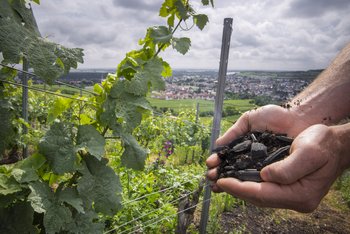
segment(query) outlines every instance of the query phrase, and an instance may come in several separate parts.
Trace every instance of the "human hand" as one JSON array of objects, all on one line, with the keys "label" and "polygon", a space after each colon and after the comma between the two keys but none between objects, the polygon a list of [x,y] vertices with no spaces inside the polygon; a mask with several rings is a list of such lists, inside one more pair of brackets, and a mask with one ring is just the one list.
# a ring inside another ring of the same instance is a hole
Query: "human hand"
[{"label": "human hand", "polygon": [[[219,146],[229,144],[233,140],[252,131],[263,131],[267,130],[278,133],[282,133],[287,134],[292,137],[294,137],[301,131],[309,125],[304,122],[299,120],[298,115],[293,110],[274,105],[267,105],[254,110],[249,111],[244,113],[236,122],[231,128],[226,131],[224,135],[217,140],[216,143]],[[208,159],[208,166],[213,168],[219,165],[220,161],[217,156],[213,156]],[[222,190],[214,182],[212,185],[212,190],[215,192],[221,192]],[[208,175],[215,174],[215,170],[208,171]]]},{"label": "human hand", "polygon": [[[224,191],[239,198],[246,200],[256,205],[261,206],[292,209],[301,212],[311,212],[317,207],[321,200],[327,193],[330,187],[334,181],[349,164],[349,157],[344,156],[348,151],[344,150],[347,144],[342,141],[343,135],[339,127],[329,127],[322,125],[314,125],[301,133],[293,142],[290,156],[283,160],[270,165],[262,169],[260,174],[264,182],[260,183],[250,182],[249,181],[243,182],[233,178],[225,178],[215,181],[217,177],[216,166],[220,164],[220,159],[215,154],[208,158],[207,163],[208,167],[211,168],[208,172],[208,178],[214,181],[212,188],[214,192],[219,192]],[[250,130],[257,130],[254,127]]]},{"label": "human hand", "polygon": [[308,119],[304,116],[301,117],[299,112],[294,108],[289,109],[285,108],[275,105],[267,105],[254,110],[252,110],[244,113],[229,130],[226,131],[224,135],[217,140],[217,145],[225,145],[229,143],[234,139],[238,137],[246,134],[251,131],[263,131],[268,130],[277,133],[282,133],[286,134],[291,137],[295,137],[302,131],[306,128],[312,125]]}]

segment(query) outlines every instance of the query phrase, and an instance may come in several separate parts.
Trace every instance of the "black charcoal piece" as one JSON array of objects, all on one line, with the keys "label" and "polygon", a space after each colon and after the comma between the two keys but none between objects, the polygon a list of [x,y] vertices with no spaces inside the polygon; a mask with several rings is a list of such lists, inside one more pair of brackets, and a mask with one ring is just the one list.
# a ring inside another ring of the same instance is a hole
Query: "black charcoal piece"
[{"label": "black charcoal piece", "polygon": [[252,142],[251,140],[247,140],[243,142],[236,145],[232,148],[232,151],[238,153],[248,150],[250,150],[250,145],[251,147]]},{"label": "black charcoal piece", "polygon": [[267,165],[273,163],[282,159],[289,154],[290,147],[289,145],[281,148],[280,148],[272,153],[263,161],[263,165]]},{"label": "black charcoal piece", "polygon": [[294,139],[283,135],[276,135],[276,138],[281,141],[291,144],[292,143]]},{"label": "black charcoal piece", "polygon": [[251,155],[253,160],[255,160],[265,158],[268,156],[267,152],[267,148],[264,144],[256,142],[253,142],[251,146]]},{"label": "black charcoal piece", "polygon": [[241,156],[237,159],[235,164],[238,169],[246,169],[251,163],[251,158],[246,155],[243,155]]},{"label": "black charcoal piece", "polygon": [[239,180],[245,181],[262,182],[262,180],[260,176],[260,171],[253,169],[248,169],[246,170],[240,170],[236,172],[236,175]]},{"label": "black charcoal piece", "polygon": [[226,171],[235,170],[235,166],[225,166],[224,168]]}]

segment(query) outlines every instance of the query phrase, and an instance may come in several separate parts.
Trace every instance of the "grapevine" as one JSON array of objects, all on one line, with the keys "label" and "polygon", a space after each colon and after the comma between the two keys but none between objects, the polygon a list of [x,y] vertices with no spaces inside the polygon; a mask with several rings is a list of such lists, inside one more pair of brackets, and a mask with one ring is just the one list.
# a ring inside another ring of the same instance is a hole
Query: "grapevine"
[{"label": "grapevine", "polygon": [[[3,81],[12,81],[18,75],[16,71],[7,67],[2,67],[0,75],[0,128],[0,153],[4,159],[14,153],[18,153],[20,146],[25,145],[30,146],[31,155],[27,158],[15,163],[0,166],[0,216],[2,221],[0,233],[101,233],[105,227],[99,214],[113,216],[122,206],[122,187],[119,177],[111,167],[105,150],[108,139],[118,139],[122,147],[121,164],[125,167],[141,171],[145,166],[145,161],[148,151],[138,143],[134,135],[135,128],[139,126],[144,116],[153,110],[145,97],[151,89],[163,89],[165,86],[163,78],[171,75],[171,66],[158,55],[170,46],[181,54],[186,54],[191,46],[191,40],[186,37],[178,38],[174,35],[184,21],[192,21],[201,31],[209,21],[205,14],[197,14],[188,0],[165,0],[160,9],[159,15],[166,19],[167,26],[155,26],[147,29],[146,35],[140,42],[141,49],[128,52],[117,68],[117,72],[109,75],[102,83],[94,85],[94,92],[98,95],[89,97],[76,97],[82,101],[63,98],[50,99],[50,106],[45,108],[48,102],[45,97],[44,105],[33,100],[32,105],[36,111],[30,111],[30,119],[28,123],[20,119],[19,90],[16,86]],[[0,10],[0,51],[5,59],[0,62],[6,65],[13,65],[28,61],[36,76],[50,84],[63,74],[83,62],[83,50],[79,48],[67,48],[41,37],[32,11],[28,4],[39,4],[39,0],[2,0]],[[32,131],[22,137],[21,124],[26,124]],[[213,5],[213,1],[202,0],[202,5]],[[38,126],[45,131],[39,132],[34,128]],[[16,140],[24,138],[35,140]],[[39,105],[42,109],[35,109]]]}]

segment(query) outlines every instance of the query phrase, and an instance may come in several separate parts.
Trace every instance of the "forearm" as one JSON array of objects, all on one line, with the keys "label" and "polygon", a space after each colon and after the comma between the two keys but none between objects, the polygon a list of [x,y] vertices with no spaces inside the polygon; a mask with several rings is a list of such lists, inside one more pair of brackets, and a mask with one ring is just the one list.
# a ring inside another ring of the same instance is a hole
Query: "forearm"
[{"label": "forearm", "polygon": [[335,59],[327,69],[321,73],[315,81],[291,101],[292,111],[299,117],[304,118],[310,125],[319,123],[328,124],[336,123],[350,115],[350,44],[348,44]]}]

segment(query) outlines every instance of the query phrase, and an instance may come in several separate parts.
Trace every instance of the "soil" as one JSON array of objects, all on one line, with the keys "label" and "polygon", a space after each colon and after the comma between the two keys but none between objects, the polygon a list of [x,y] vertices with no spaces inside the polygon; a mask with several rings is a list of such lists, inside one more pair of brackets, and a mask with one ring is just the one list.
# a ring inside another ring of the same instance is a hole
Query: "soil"
[{"label": "soil", "polygon": [[220,233],[297,233],[350,233],[350,209],[344,204],[338,191],[331,190],[315,211],[309,214],[304,214],[288,210],[265,208],[261,208],[248,204],[235,207],[230,211],[222,213],[221,218],[221,229]]}]

